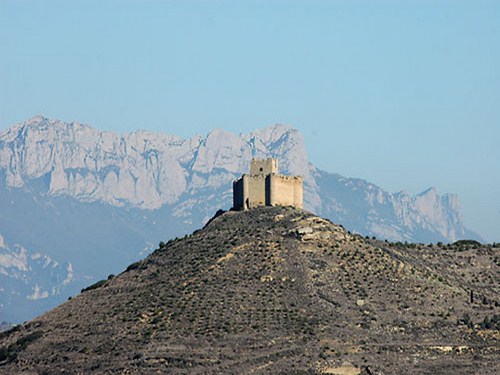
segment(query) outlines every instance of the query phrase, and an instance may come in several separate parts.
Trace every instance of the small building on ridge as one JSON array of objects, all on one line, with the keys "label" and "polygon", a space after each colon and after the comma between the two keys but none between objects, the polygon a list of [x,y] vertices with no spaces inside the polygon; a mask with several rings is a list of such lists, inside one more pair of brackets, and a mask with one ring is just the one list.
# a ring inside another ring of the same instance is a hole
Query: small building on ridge
[{"label": "small building on ridge", "polygon": [[292,206],[298,208],[303,208],[303,180],[301,176],[292,176],[280,175],[278,172],[278,160],[273,158],[269,158],[264,160],[252,159],[250,167],[250,174],[245,174],[238,180],[233,182],[233,208],[236,210],[244,210],[254,208],[260,206]]}]

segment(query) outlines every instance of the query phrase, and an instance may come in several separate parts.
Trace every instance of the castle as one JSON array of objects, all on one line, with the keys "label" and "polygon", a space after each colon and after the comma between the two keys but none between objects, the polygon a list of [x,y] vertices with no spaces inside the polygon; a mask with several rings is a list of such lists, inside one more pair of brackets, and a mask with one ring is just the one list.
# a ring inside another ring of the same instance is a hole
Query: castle
[{"label": "castle", "polygon": [[286,206],[292,206],[298,208],[302,208],[303,204],[303,181],[301,176],[287,176],[278,174],[278,159],[269,158],[264,160],[253,159],[251,162],[249,175],[245,174],[238,180],[233,182],[233,208],[236,210],[244,210],[253,208],[259,206],[275,206],[279,205]]}]

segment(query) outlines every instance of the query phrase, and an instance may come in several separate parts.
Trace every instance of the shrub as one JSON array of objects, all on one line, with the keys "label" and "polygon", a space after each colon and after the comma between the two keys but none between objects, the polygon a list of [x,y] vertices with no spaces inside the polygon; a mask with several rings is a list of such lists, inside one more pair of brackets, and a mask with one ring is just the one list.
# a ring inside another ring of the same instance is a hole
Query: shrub
[{"label": "shrub", "polygon": [[131,270],[138,269],[140,267],[141,263],[141,261],[140,261],[132,263],[128,266],[125,272],[127,272]]},{"label": "shrub", "polygon": [[473,240],[458,240],[451,245],[456,246],[470,246],[477,247],[481,246],[481,243],[477,241]]},{"label": "shrub", "polygon": [[95,289],[96,289],[106,284],[107,282],[107,280],[103,279],[91,285],[86,288],[81,289],[81,293]]},{"label": "shrub", "polygon": [[489,316],[485,316],[482,323],[481,324],[481,328],[486,329],[491,329],[492,327],[492,325],[489,318],[487,317]]}]

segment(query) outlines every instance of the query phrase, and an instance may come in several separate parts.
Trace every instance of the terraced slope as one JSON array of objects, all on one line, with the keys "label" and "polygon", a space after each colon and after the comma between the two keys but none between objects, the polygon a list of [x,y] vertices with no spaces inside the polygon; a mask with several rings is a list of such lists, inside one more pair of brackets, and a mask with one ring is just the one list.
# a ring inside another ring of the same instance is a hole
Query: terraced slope
[{"label": "terraced slope", "polygon": [[0,335],[0,373],[154,373],[265,373],[396,374],[407,373],[494,374],[500,371],[499,316],[499,248],[463,242],[450,246],[432,246],[388,243],[352,235],[341,227],[301,210],[279,207],[266,207],[244,212],[228,212],[215,218],[204,228],[187,237],[168,242],[143,261],[133,264],[122,274],[92,286],[76,297],[35,320]]}]

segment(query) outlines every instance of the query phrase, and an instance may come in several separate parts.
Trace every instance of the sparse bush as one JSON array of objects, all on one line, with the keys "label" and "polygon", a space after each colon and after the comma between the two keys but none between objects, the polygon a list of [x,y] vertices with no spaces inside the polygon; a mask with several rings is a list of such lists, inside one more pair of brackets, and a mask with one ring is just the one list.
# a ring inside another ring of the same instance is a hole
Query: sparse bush
[{"label": "sparse bush", "polygon": [[470,328],[473,328],[474,324],[470,318],[469,314],[465,313],[462,317],[458,322],[458,324],[463,324]]},{"label": "sparse bush", "polygon": [[107,283],[107,282],[108,281],[103,279],[93,284],[88,287],[81,289],[81,293],[83,293],[101,287]]},{"label": "sparse bush", "polygon": [[492,327],[492,325],[488,316],[485,316],[483,320],[483,322],[481,322],[481,328],[484,329],[491,329]]},{"label": "sparse bush", "polygon": [[140,261],[132,263],[128,266],[125,272],[127,272],[132,270],[137,269],[140,267],[141,263],[141,261]]},{"label": "sparse bush", "polygon": [[481,246],[481,243],[477,241],[473,240],[458,240],[451,245],[459,247],[461,246],[470,247],[477,247]]}]

